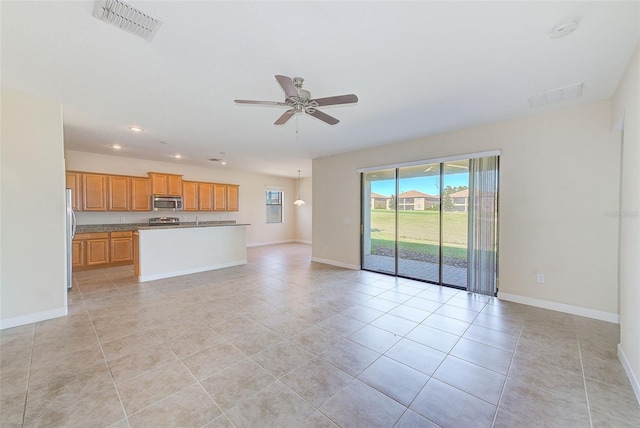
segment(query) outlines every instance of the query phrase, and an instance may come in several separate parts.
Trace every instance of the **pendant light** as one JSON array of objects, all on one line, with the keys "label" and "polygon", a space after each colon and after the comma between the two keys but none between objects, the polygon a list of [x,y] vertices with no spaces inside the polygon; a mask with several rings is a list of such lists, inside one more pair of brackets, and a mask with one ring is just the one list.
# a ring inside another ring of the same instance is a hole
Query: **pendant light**
[{"label": "pendant light", "polygon": [[300,197],[300,170],[298,170],[298,198],[294,201],[294,205],[302,205],[306,204]]}]

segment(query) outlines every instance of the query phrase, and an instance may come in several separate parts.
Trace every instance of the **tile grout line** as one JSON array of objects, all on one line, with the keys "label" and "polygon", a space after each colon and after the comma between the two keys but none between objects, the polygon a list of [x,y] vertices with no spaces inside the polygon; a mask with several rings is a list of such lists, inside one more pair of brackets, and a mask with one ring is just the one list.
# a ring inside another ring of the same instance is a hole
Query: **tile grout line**
[{"label": "tile grout line", "polygon": [[[128,416],[123,402],[112,372],[111,367],[107,358],[101,341],[94,324],[93,317],[89,316],[90,321],[95,335],[98,341],[98,344],[103,355],[104,360],[107,367],[115,390],[125,417],[126,422],[128,427],[130,427]],[[88,308],[87,311],[90,315]]]},{"label": "tile grout line", "polygon": [[591,412],[591,406],[590,404],[586,378],[584,367],[580,343],[580,338],[576,337],[578,345],[578,353],[580,361],[582,375],[583,383],[585,391],[585,395],[589,419],[590,427],[593,428],[593,422]]},{"label": "tile grout line", "polygon": [[507,372],[505,376],[505,379],[496,408],[496,412],[494,416],[493,421],[491,426],[494,427],[497,419],[498,413],[500,411],[500,407],[505,390],[507,381],[508,381],[509,377],[516,354],[520,339],[521,339],[522,332],[524,329],[524,320],[521,326],[520,330],[511,358]]},{"label": "tile grout line", "polygon": [[33,333],[31,347],[28,372],[26,389],[25,394],[21,426],[24,426],[25,422],[27,405],[29,394],[29,388],[31,376],[31,369],[33,357],[33,354],[35,346],[35,339],[36,327],[37,323],[34,323],[33,329]]}]

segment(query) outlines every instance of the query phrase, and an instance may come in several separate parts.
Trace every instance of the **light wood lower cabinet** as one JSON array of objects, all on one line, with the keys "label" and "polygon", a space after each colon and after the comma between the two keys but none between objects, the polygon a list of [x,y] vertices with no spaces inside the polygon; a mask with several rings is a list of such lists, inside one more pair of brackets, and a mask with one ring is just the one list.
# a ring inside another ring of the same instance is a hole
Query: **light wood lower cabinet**
[{"label": "light wood lower cabinet", "polygon": [[105,267],[109,262],[109,233],[105,232],[99,233],[88,233],[76,234],[73,240],[72,247],[72,264],[74,269],[79,270],[90,268]]},{"label": "light wood lower cabinet", "polygon": [[74,239],[72,242],[72,268],[75,269],[81,267],[86,266],[84,253],[83,248],[83,241],[78,240]]},{"label": "light wood lower cabinet", "polygon": [[131,231],[124,232],[110,232],[110,263],[129,263],[133,261],[133,240]]},{"label": "light wood lower cabinet", "polygon": [[134,231],[133,234],[133,254],[134,274],[137,278],[138,277],[140,273],[139,258],[139,231]]},{"label": "light wood lower cabinet", "polygon": [[119,231],[117,232],[82,233],[75,236],[72,243],[72,268],[77,271],[132,264],[134,256],[133,251],[133,231]]}]

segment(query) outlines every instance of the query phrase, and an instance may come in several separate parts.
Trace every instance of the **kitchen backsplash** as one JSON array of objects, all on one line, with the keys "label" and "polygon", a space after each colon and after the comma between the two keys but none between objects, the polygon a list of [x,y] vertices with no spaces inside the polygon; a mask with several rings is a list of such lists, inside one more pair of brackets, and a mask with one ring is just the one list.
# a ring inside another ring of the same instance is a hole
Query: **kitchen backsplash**
[{"label": "kitchen backsplash", "polygon": [[195,222],[197,216],[199,221],[229,221],[234,220],[238,221],[238,213],[226,212],[215,213],[209,212],[177,211],[178,212],[169,211],[127,212],[96,212],[76,211],[77,224],[81,225],[102,224],[133,223],[147,223],[149,218],[165,216],[170,217],[179,217],[182,222]]}]

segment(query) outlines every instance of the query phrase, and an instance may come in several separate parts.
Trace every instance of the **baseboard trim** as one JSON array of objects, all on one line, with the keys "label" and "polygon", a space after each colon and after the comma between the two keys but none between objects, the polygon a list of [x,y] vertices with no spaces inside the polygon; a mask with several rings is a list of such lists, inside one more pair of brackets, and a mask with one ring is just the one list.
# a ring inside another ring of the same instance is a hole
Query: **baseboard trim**
[{"label": "baseboard trim", "polygon": [[621,345],[622,344],[618,344],[617,350],[618,356],[625,371],[627,375],[638,402],[640,405],[640,383],[636,377],[627,358]]},{"label": "baseboard trim", "polygon": [[331,260],[314,257],[313,258],[312,256],[311,261],[330,265],[344,268],[354,270],[360,270],[360,265],[353,265],[340,262]]},{"label": "baseboard trim", "polygon": [[236,266],[248,264],[245,258],[244,260],[235,261],[213,265],[178,271],[168,272],[158,274],[148,275],[144,275],[138,276],[138,282],[144,282],[180,276],[208,271],[215,270]]},{"label": "baseboard trim", "polygon": [[293,239],[290,240],[272,241],[247,244],[247,247],[256,247],[274,245],[290,243],[299,243],[312,245],[312,241]]},{"label": "baseboard trim", "polygon": [[256,247],[281,244],[290,243],[292,243],[296,241],[294,240],[283,240],[279,241],[273,241],[263,242],[253,243],[247,244],[247,247]]},{"label": "baseboard trim", "polygon": [[67,307],[64,307],[46,311],[0,320],[0,330],[6,329],[19,326],[33,323],[46,320],[60,317],[68,315]]},{"label": "baseboard trim", "polygon": [[522,296],[508,293],[498,292],[498,298],[504,300],[557,311],[581,316],[619,324],[619,315],[617,314],[579,307],[556,302]]}]

